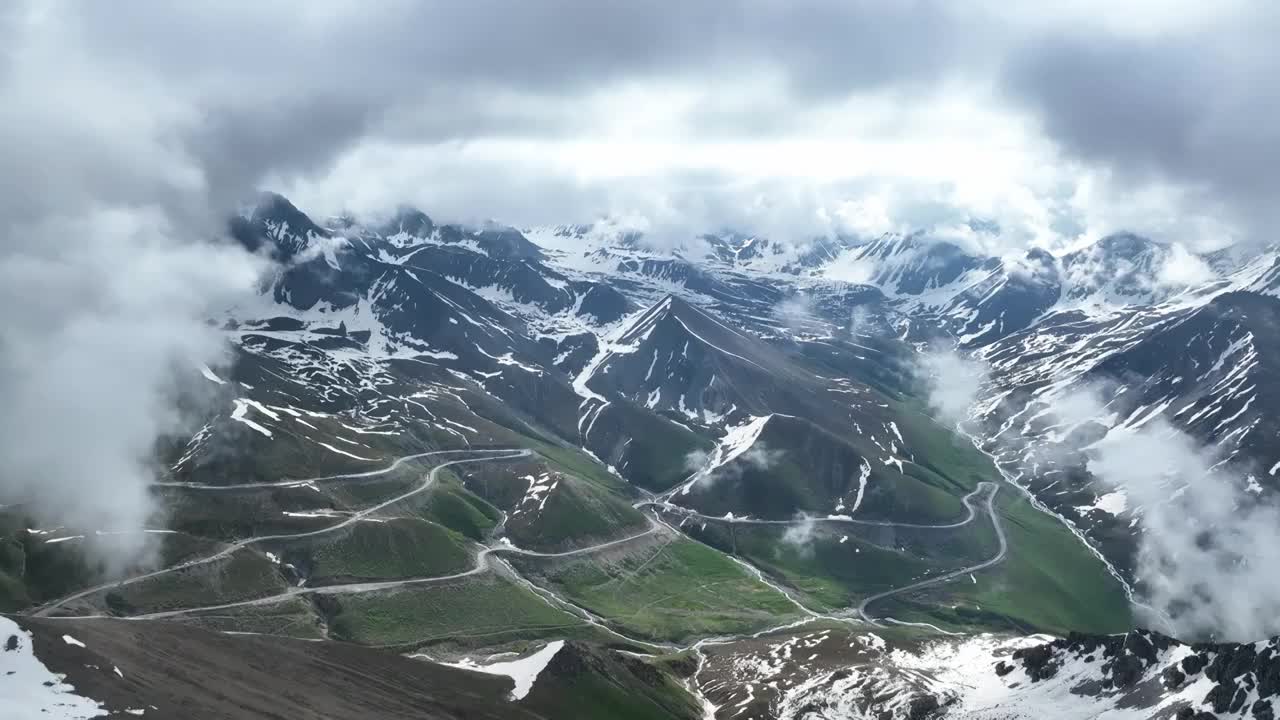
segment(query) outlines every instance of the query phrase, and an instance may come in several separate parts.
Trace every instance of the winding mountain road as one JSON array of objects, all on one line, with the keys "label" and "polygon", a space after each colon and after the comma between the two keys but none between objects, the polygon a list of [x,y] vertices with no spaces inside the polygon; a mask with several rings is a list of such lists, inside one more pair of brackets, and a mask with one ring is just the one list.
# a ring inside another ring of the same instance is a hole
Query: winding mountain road
[{"label": "winding mountain road", "polygon": [[417,585],[426,585],[459,579],[480,574],[488,570],[488,559],[491,554],[514,554],[544,558],[570,557],[595,552],[632,541],[651,534],[658,529],[658,524],[649,518],[649,527],[643,532],[599,544],[556,553],[539,552],[506,545],[498,545],[483,548],[475,557],[475,566],[465,571],[441,576],[296,588],[275,595],[210,606],[195,607],[129,616],[128,620],[145,620],[162,619],[195,613],[273,604],[308,595],[332,595],[365,593]]},{"label": "winding mountain road", "polygon": [[867,612],[868,606],[872,603],[895,595],[920,589],[949,581],[967,573],[972,573],[992,566],[1004,560],[1007,554],[1008,544],[1006,535],[994,508],[994,500],[999,490],[999,486],[989,482],[980,483],[979,489],[964,498],[966,505],[973,511],[970,500],[975,494],[989,487],[990,491],[985,503],[985,508],[991,520],[998,542],[998,552],[992,557],[980,563],[950,571],[943,574],[879,593],[865,598],[858,606],[857,613],[863,620],[873,625],[878,624]]},{"label": "winding mountain road", "polygon": [[[428,490],[436,481],[438,472],[447,467],[464,463],[512,459],[531,456],[533,451],[525,449],[492,450],[466,450],[470,453],[482,453],[483,457],[452,460],[433,467],[416,487],[390,499],[356,512],[341,522],[315,530],[289,534],[273,534],[242,539],[229,544],[214,554],[176,564],[162,569],[117,581],[106,583],[86,589],[47,604],[31,613],[36,616],[44,616],[68,603],[104,590],[131,584],[179,570],[206,564],[228,556],[250,545],[264,541],[293,539],[311,537],[335,531],[361,521],[372,514]],[[379,470],[308,479],[312,481],[367,477],[389,473],[405,462],[422,457],[456,451],[435,451],[406,456]],[[506,453],[498,455],[488,455],[488,453]]]},{"label": "winding mountain road", "polygon": [[[996,554],[983,562],[949,571],[943,574],[885,591],[865,598],[856,609],[856,615],[869,624],[880,625],[866,611],[871,603],[896,595],[947,582],[968,573],[973,573],[999,563],[1007,557],[1008,543],[1004,530],[995,511],[994,500],[1000,488],[995,482],[983,481],[961,499],[968,514],[961,520],[949,523],[927,524],[864,520],[847,517],[818,517],[784,520],[745,518],[731,518],[710,516],[667,502],[661,498],[647,500],[636,503],[635,507],[651,506],[667,510],[684,517],[731,524],[760,525],[791,525],[800,522],[816,522],[884,527],[898,527],[918,529],[952,529],[969,525],[979,516],[974,500],[985,493],[986,499],[983,506],[996,534],[999,547]],[[808,609],[781,587],[765,579],[763,572],[731,554],[731,558],[751,569],[760,579],[781,592],[813,619],[828,617]]]},{"label": "winding mountain road", "polygon": [[298,479],[276,481],[219,485],[185,482],[155,482],[150,484],[154,487],[172,487],[197,490],[215,491],[274,488],[284,488],[301,486],[309,483],[345,479],[360,479],[384,475],[394,471],[405,463],[426,457],[449,454],[500,451],[508,451],[512,449],[498,450],[451,449],[431,451],[413,454],[397,458],[389,465],[380,469]]},{"label": "winding mountain road", "polygon": [[724,523],[751,525],[790,525],[799,522],[805,522],[919,529],[951,529],[965,526],[973,522],[977,513],[972,501],[988,489],[997,487],[994,483],[985,481],[979,483],[975,490],[963,497],[962,501],[967,513],[963,519],[948,523],[929,524],[871,520],[867,520],[844,516],[816,516],[797,519],[774,519],[742,518],[706,515],[682,506],[660,500],[646,500],[635,504],[636,508],[647,506],[659,507],[685,517]]},{"label": "winding mountain road", "polygon": [[[297,533],[264,535],[235,541],[214,554],[123,580],[104,584],[75,593],[40,608],[34,614],[43,617],[68,603],[103,590],[130,584],[178,570],[212,562],[255,543],[310,537],[332,532],[360,521],[381,510],[427,490],[433,486],[440,470],[457,464],[506,460],[533,455],[528,449],[492,449],[488,450],[449,450],[420,453],[399,458],[388,466],[377,470],[267,483],[253,483],[223,486],[170,483],[165,485],[201,490],[211,490],[285,487],[323,480],[356,479],[387,474],[409,461],[431,456],[464,452],[479,456],[452,460],[433,467],[413,489],[353,514],[341,522],[315,530]],[[661,519],[644,514],[649,525],[645,530],[625,537],[562,552],[542,552],[501,544],[484,547],[474,556],[474,566],[466,571],[441,576],[296,588],[274,595],[208,606],[178,609],[130,616],[129,620],[152,620],[245,607],[269,605],[304,596],[353,594],[446,582],[480,574],[490,570],[490,557],[503,554],[545,558],[571,557],[593,553],[637,540],[665,528],[673,532],[680,532]],[[866,611],[871,604],[891,596],[946,582],[1001,562],[1007,554],[1007,539],[995,511],[994,502],[999,486],[991,482],[983,482],[961,499],[968,514],[962,519],[951,523],[929,524],[868,520],[844,517],[811,518],[804,520],[775,520],[708,516],[661,500],[646,500],[634,504],[638,508],[649,506],[670,511],[683,516],[718,522],[764,525],[785,525],[808,521],[841,524],[922,529],[951,529],[970,525],[978,516],[975,499],[986,493],[983,506],[995,529],[999,545],[998,553],[988,560],[867,597],[856,609],[856,616],[872,625],[879,625]],[[762,581],[782,592],[803,610],[805,616],[801,621],[756,633],[743,634],[740,638],[757,637],[770,632],[821,619],[849,621],[849,617],[818,613],[806,608],[777,585],[767,580],[761,571],[735,557]],[[705,638],[691,647],[732,642],[740,636]]]}]

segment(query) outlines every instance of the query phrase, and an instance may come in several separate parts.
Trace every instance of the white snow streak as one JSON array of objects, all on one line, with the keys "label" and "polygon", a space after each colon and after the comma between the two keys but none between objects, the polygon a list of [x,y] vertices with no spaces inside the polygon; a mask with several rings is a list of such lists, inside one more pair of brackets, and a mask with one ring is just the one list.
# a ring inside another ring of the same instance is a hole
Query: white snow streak
[{"label": "white snow streak", "polygon": [[564,645],[564,641],[557,640],[552,642],[525,658],[482,665],[467,660],[457,663],[444,663],[451,666],[491,674],[508,676],[514,680],[515,686],[512,692],[513,699],[521,700],[530,692],[537,677]]}]

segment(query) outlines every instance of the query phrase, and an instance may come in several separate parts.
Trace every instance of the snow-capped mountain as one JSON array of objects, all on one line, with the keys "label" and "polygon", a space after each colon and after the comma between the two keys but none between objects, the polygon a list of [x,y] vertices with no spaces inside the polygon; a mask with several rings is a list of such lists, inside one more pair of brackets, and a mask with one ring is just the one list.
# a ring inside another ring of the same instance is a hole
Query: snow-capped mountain
[{"label": "snow-capped mountain", "polygon": [[[1275,384],[1280,297],[1275,251],[1225,251],[1201,257],[1127,233],[1059,254],[1037,249],[995,254],[926,231],[869,238],[771,238],[725,231],[664,243],[611,222],[526,229],[446,225],[411,207],[381,218],[312,219],[280,195],[269,195],[230,222],[234,239],[275,262],[258,296],[217,317],[237,360],[232,367],[192,368],[191,379],[214,404],[192,433],[162,448],[166,477],[154,488],[167,512],[158,551],[163,567],[111,582],[71,554],[100,530],[34,527],[6,514],[22,564],[0,566],[6,608],[41,614],[179,621],[217,630],[348,640],[482,671],[549,657],[542,690],[509,705],[530,717],[556,716],[578,678],[601,708],[642,701],[652,717],[815,718],[1029,717],[1062,707],[1061,717],[1183,717],[1188,712],[1266,712],[1272,706],[1271,645],[1197,646],[1135,631],[1130,601],[1142,599],[1134,564],[1146,509],[1121,487],[1103,490],[1087,470],[1090,441],[1159,421],[1212,449],[1254,502],[1270,500],[1280,480]],[[931,408],[919,372],[922,351],[947,346],[982,366],[966,391],[974,399],[961,432]],[[1084,390],[1102,397],[1086,416],[1062,421],[1062,406]],[[67,579],[26,572],[45,563],[76,568]],[[44,619],[16,641],[40,651]],[[101,678],[71,676],[97,692]]]},{"label": "snow-capped mountain", "polygon": [[1187,645],[1155,633],[1137,632],[1105,637],[1078,635],[1056,639],[1037,635],[1011,639],[986,635],[919,642],[887,640],[876,633],[852,638],[844,632],[827,630],[784,639],[767,639],[711,656],[708,673],[717,678],[726,702],[737,700],[749,708],[768,706],[777,718],[827,720],[850,718],[963,718],[977,720],[1015,720],[1050,717],[1068,720],[1247,717],[1272,718],[1279,685],[1276,639],[1247,644]]},{"label": "snow-capped mountain", "polygon": [[[840,370],[903,381],[886,357],[902,350],[876,346],[898,336],[917,343],[946,337],[990,363],[990,401],[982,405],[983,432],[995,437],[1022,427],[1061,395],[1080,387],[1124,388],[1112,409],[1123,415],[1108,427],[1166,419],[1254,472],[1258,485],[1269,492],[1271,472],[1280,465],[1266,395],[1274,298],[1275,253],[1219,252],[1203,258],[1132,234],[1113,235],[1059,256],[1040,250],[991,257],[923,232],[861,240],[847,237],[810,239],[795,243],[732,232],[710,233],[673,246],[606,222],[525,230],[438,225],[420,211],[407,209],[370,225],[348,217],[318,226],[276,195],[236,223],[237,236],[251,246],[272,241],[290,261],[271,287],[278,329],[270,329],[270,304],[250,321],[238,308],[241,331],[269,335],[332,333],[325,339],[384,356],[426,356],[513,404],[535,384],[545,406],[551,397],[581,446],[625,476],[636,462],[632,426],[638,422],[682,438],[677,446],[691,448],[769,412],[800,416],[828,429],[852,420],[828,401],[867,389],[831,387],[811,370],[816,355],[828,354]],[[1038,478],[1021,451],[992,447],[1032,492],[1053,486],[1041,500],[1068,521],[1117,545],[1117,565],[1130,565],[1118,535],[1130,535],[1132,516],[1091,511],[1089,479]]]}]

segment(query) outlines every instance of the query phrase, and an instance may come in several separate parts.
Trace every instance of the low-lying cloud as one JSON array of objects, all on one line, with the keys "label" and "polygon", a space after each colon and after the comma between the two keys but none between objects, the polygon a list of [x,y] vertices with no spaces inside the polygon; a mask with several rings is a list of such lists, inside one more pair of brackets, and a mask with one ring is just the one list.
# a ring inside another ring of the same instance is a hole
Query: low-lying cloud
[{"label": "low-lying cloud", "polygon": [[95,4],[17,2],[0,9],[7,44],[0,58],[0,283],[0,299],[8,313],[0,331],[0,441],[0,505],[18,505],[40,528],[62,526],[86,536],[86,550],[108,573],[148,560],[155,535],[140,531],[163,523],[148,488],[158,473],[157,441],[190,430],[176,401],[200,383],[199,365],[224,366],[230,358],[224,336],[211,321],[221,310],[254,291],[266,263],[225,238],[226,217],[264,175],[315,170],[362,125],[360,114],[324,113],[325,103],[302,94],[259,106],[247,100],[251,89],[194,72],[183,78],[170,63],[135,63],[138,44],[110,44],[119,18],[90,21]]},{"label": "low-lying cloud", "polygon": [[781,538],[783,544],[791,546],[802,555],[807,556],[813,554],[816,527],[817,523],[813,516],[803,513],[799,513],[792,524],[788,525]]},{"label": "low-lying cloud", "polygon": [[790,332],[797,335],[806,334],[822,334],[828,330],[828,324],[820,314],[812,296],[803,292],[796,292],[780,300],[773,308],[772,312],[775,319]]},{"label": "low-lying cloud", "polygon": [[[1144,621],[1159,626],[1165,624],[1180,637],[1196,639],[1207,638],[1245,642],[1280,634],[1280,580],[1273,571],[1280,564],[1280,509],[1247,490],[1250,480],[1225,467],[1215,452],[1160,417],[1136,427],[1114,427],[1084,449],[1088,470],[1097,483],[1099,492],[1123,491],[1128,509],[1136,514],[1142,531],[1135,575],[1140,593],[1151,609],[1137,608]],[[1093,387],[1072,392],[1067,412],[1078,422],[1082,409],[1096,419],[1110,416],[1101,391]]]},{"label": "low-lying cloud", "polygon": [[942,423],[948,426],[956,426],[968,419],[971,410],[989,379],[989,372],[986,364],[979,359],[942,347],[935,347],[919,355],[917,362],[917,375],[926,385],[928,404]]},{"label": "low-lying cloud", "polygon": [[[1161,417],[1128,427],[1115,424],[1122,414],[1114,407],[1117,387],[1112,384],[1096,383],[1056,394],[1036,431],[1023,423],[997,441],[1030,465],[1051,460],[1054,466],[1083,462],[1099,495],[1116,492],[1125,494],[1125,511],[1136,518],[1140,529],[1135,570],[1136,590],[1141,603],[1135,607],[1141,622],[1184,638],[1251,641],[1280,634],[1280,581],[1273,569],[1280,566],[1280,508],[1262,499],[1257,482],[1224,464],[1213,448],[1202,444]],[[944,421],[956,423],[969,417],[990,374],[981,359],[936,348],[922,357],[918,367],[929,388],[929,403]]]},{"label": "low-lying cloud", "polygon": [[709,462],[712,456],[711,452],[704,450],[695,448],[687,453],[684,458],[684,469],[691,473],[695,473],[704,469]]},{"label": "low-lying cloud", "polygon": [[761,442],[757,442],[728,462],[721,463],[716,453],[697,450],[693,450],[685,456],[685,468],[692,472],[696,489],[705,490],[723,480],[735,480],[750,470],[765,470],[775,465],[784,455],[783,451],[770,449]]},{"label": "low-lying cloud", "polygon": [[21,228],[25,238],[39,243],[0,250],[0,302],[11,308],[25,308],[0,330],[0,393],[5,399],[0,417],[0,452],[7,469],[0,481],[0,497],[5,502],[21,502],[40,525],[66,526],[78,532],[109,531],[113,535],[91,535],[89,544],[113,572],[145,557],[151,536],[136,531],[163,522],[147,488],[156,475],[156,440],[187,427],[175,403],[201,363],[224,366],[228,358],[224,335],[207,322],[214,312],[241,294],[253,291],[259,265],[243,251],[232,246],[179,240],[161,213],[120,211],[51,219]]}]

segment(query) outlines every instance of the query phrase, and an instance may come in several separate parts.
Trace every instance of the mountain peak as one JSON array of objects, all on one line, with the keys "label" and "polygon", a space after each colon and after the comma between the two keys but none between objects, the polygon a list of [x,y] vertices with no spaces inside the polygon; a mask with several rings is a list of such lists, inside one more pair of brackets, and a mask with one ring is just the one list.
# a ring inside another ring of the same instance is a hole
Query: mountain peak
[{"label": "mountain peak", "polygon": [[1128,231],[1122,231],[1100,238],[1098,244],[1114,251],[1122,251],[1126,250],[1136,251],[1148,248],[1158,243],[1144,236]]},{"label": "mountain peak", "polygon": [[229,223],[229,234],[252,252],[256,252],[265,245],[271,244],[271,255],[277,260],[291,259],[309,245],[312,237],[331,237],[332,233],[318,225],[281,194],[265,191],[260,194],[256,203],[248,213],[234,216]]},{"label": "mountain peak", "polygon": [[383,226],[383,235],[393,235],[399,233],[406,233],[411,236],[418,237],[424,237],[430,234],[435,228],[435,224],[427,214],[411,206],[400,206],[393,215]]}]

